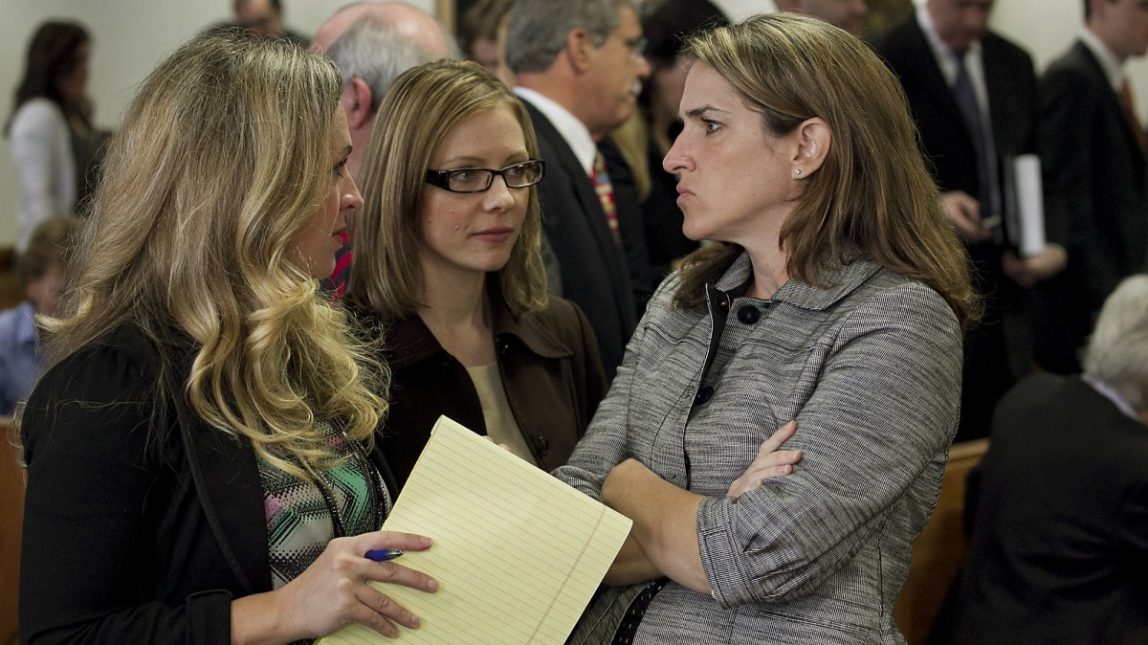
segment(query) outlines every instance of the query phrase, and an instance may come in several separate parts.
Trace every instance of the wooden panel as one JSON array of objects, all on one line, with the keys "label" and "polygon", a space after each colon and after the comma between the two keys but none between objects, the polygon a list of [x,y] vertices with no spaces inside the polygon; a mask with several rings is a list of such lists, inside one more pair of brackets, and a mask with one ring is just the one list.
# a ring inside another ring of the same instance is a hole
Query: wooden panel
[{"label": "wooden panel", "polygon": [[0,417],[0,519],[0,597],[0,645],[16,644],[18,639],[18,626],[17,609],[20,543],[23,517],[25,482],[24,473],[17,463],[16,436],[13,424],[8,418]]},{"label": "wooden panel", "polygon": [[949,461],[944,473],[937,505],[924,530],[914,543],[909,574],[894,610],[894,619],[910,645],[923,645],[928,639],[929,631],[958,572],[968,547],[968,542],[964,532],[964,518],[965,480],[969,470],[981,460],[988,448],[988,438],[954,444],[950,450]]}]

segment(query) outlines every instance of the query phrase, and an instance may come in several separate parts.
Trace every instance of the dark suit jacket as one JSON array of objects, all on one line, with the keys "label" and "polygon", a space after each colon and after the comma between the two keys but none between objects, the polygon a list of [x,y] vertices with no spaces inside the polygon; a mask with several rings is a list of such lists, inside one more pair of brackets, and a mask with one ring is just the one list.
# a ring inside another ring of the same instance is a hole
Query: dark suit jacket
[{"label": "dark suit jacket", "polygon": [[[915,15],[910,17],[878,40],[874,46],[900,80],[907,97],[925,155],[941,191],[961,190],[976,198],[978,191],[977,161],[973,141],[959,107]],[[989,240],[965,245],[975,266],[975,285],[986,301],[982,322],[966,334],[961,419],[957,439],[962,441],[987,435],[994,405],[1014,382],[1009,366],[1009,349],[1002,321],[1003,311],[1020,308],[1025,293],[1002,270],[1003,247]],[[998,156],[1026,154],[1037,152],[1038,120],[1037,82],[1031,58],[1025,51],[990,31],[980,40],[994,143]]]},{"label": "dark suit jacket", "polygon": [[1080,378],[1037,373],[1021,382],[1002,400],[994,420],[991,448],[982,464],[971,545],[944,622],[934,627],[935,641],[965,644],[996,643],[1148,643],[1148,428],[1123,414],[1115,405]]},{"label": "dark suit jacket", "polygon": [[[161,379],[161,353],[136,327],[125,326],[71,356],[45,374],[28,403],[22,428],[28,474],[21,567],[20,629],[22,642],[229,643],[231,599],[272,590],[263,491],[254,452],[247,441],[229,436],[203,423],[180,397],[157,396],[156,382]],[[164,352],[175,364],[167,364],[166,375],[181,383],[190,367],[188,351]]]},{"label": "dark suit jacket", "polygon": [[1095,57],[1079,40],[1047,69],[1040,82],[1042,126],[1050,133],[1040,143],[1046,190],[1046,213],[1067,222],[1068,265],[1062,273],[1037,287],[1035,345],[1037,362],[1047,369],[1067,373],[1079,370],[1077,351],[1091,330],[1092,318],[1121,278],[1143,270],[1148,239],[1148,191],[1145,176],[1145,161],[1116,94]]},{"label": "dark suit jacket", "polygon": [[[561,134],[541,112],[524,99],[537,136],[541,158],[547,163],[546,176],[539,186],[544,231],[558,260],[562,277],[562,295],[579,306],[586,315],[597,337],[602,363],[608,378],[612,378],[622,359],[625,347],[637,321],[630,270],[623,249],[614,239],[606,223],[606,217],[592,183]],[[620,226],[624,209],[619,209]]]},{"label": "dark suit jacket", "polygon": [[1143,269],[1148,238],[1148,194],[1146,190],[1145,161],[1117,96],[1092,53],[1083,43],[1077,42],[1064,55],[1049,66],[1041,81],[1041,113],[1054,137],[1045,138],[1041,150],[1047,184],[1051,190],[1049,208],[1064,213],[1069,223],[1068,248],[1071,268],[1086,276],[1088,303],[1097,310],[1122,278]]},{"label": "dark suit jacket", "polygon": [[[952,92],[937,63],[930,45],[915,16],[911,14],[908,19],[877,40],[873,47],[899,78],[905,91],[926,157],[941,191],[963,190],[975,198],[978,193],[976,156],[972,139]],[[985,77],[994,142],[997,155],[1016,155],[1038,152],[1038,100],[1037,81],[1031,57],[1024,50],[990,31],[981,40]],[[981,289],[1001,297],[1015,295],[1014,284],[1001,272],[1000,251],[991,241],[969,245],[970,254],[982,275]]]}]

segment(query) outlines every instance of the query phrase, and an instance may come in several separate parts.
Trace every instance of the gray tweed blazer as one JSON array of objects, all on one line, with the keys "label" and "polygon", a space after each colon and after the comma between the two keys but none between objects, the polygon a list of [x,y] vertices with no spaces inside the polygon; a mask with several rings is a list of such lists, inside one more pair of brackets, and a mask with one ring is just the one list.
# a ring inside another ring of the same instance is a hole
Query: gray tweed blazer
[{"label": "gray tweed blazer", "polygon": [[[770,301],[727,295],[748,282],[752,266],[744,253],[709,291],[709,310],[677,310],[670,305],[679,280],[673,275],[660,286],[631,341],[611,389],[567,465],[555,470],[555,476],[596,498],[609,469],[632,455],[666,480],[707,497],[700,506],[696,521],[702,561],[713,592],[712,598],[670,582],[655,596],[640,624],[634,643],[904,643],[892,620],[892,609],[908,570],[911,546],[933,508],[958,416],[961,368],[961,331],[953,312],[934,290],[861,259],[825,270],[825,290],[791,279]],[[795,417],[800,427],[785,448],[803,450],[804,458],[791,476],[775,479],[736,500],[724,495],[730,483],[750,464],[760,443],[777,428]],[[635,589],[608,588],[596,597],[575,634],[574,642],[607,641]]]}]

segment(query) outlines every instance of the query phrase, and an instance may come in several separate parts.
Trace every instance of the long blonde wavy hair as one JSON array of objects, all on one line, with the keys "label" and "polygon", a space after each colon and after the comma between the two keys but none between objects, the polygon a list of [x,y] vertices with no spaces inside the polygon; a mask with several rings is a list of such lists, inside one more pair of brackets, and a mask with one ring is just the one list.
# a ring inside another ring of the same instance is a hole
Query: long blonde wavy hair
[{"label": "long blonde wavy hair", "polygon": [[[811,117],[824,118],[832,132],[832,144],[821,168],[807,180],[799,202],[782,227],[780,242],[788,254],[788,275],[820,287],[822,266],[842,260],[855,249],[889,270],[927,284],[944,298],[963,325],[979,318],[981,302],[972,288],[968,255],[941,213],[938,190],[926,167],[903,91],[895,77],[862,41],[819,20],[792,14],[763,15],[696,35],[687,41],[684,55],[713,69],[735,88],[749,108],[762,114],[762,128],[774,137],[785,135]],[[704,296],[703,285],[718,278],[742,251],[737,245],[725,244],[697,251],[687,259],[674,303],[686,307],[699,306]]]},{"label": "long blonde wavy hair", "polygon": [[[195,38],[167,58],[141,85],[108,152],[103,180],[96,194],[70,295],[71,317],[54,322],[53,361],[59,360],[125,323],[136,325],[159,346],[168,378],[179,378],[171,395],[186,397],[193,411],[213,428],[248,439],[259,455],[282,470],[304,477],[334,464],[320,423],[336,422],[350,439],[370,442],[379,419],[385,414],[385,373],[352,338],[345,313],[318,297],[316,281],[290,259],[295,238],[317,215],[333,181],[331,148],[333,121],[340,90],[340,74],[329,61],[283,42],[226,34]],[[171,369],[174,349],[189,344],[194,356],[189,377]]]}]

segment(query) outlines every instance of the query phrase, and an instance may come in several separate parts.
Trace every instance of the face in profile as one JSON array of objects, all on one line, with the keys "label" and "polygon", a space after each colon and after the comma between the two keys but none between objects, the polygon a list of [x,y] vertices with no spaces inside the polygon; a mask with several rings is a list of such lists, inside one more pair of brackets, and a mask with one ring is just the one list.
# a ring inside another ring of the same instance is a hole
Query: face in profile
[{"label": "face in profile", "polygon": [[795,165],[789,153],[796,133],[777,138],[769,136],[763,128],[761,114],[749,109],[735,89],[725,78],[703,63],[697,62],[690,67],[679,112],[685,126],[662,163],[666,171],[678,175],[678,204],[684,215],[683,233],[690,238],[732,242],[749,247],[762,236],[763,227],[779,227],[801,192],[791,172]]},{"label": "face in profile", "polygon": [[[486,191],[459,193],[428,183],[424,188],[419,224],[422,243],[420,259],[425,272],[468,273],[483,273],[501,270],[509,260],[525,219],[531,188],[510,188],[503,177],[496,176]],[[430,170],[455,171],[467,169],[503,169],[529,160],[522,127],[509,107],[500,106],[467,116],[448,132],[430,159]],[[464,173],[455,175],[458,180],[456,187],[468,190],[482,187],[464,185],[473,178]]]},{"label": "face in profile", "polygon": [[318,279],[330,276],[334,269],[336,253],[346,239],[349,216],[362,207],[362,198],[354,181],[347,168],[347,160],[351,153],[352,147],[345,114],[342,107],[338,107],[333,117],[331,148],[331,173],[327,193],[322,206],[313,216],[308,225],[296,238],[292,259],[312,277]]},{"label": "face in profile", "polygon": [[1093,11],[1105,14],[1103,20],[1115,27],[1108,30],[1108,44],[1121,59],[1143,56],[1148,48],[1148,3],[1143,0],[1117,0],[1103,3]]},{"label": "face in profile", "polygon": [[622,6],[619,24],[602,45],[595,50],[595,66],[589,73],[597,79],[596,94],[598,109],[594,117],[595,123],[587,123],[592,135],[602,136],[628,119],[636,109],[637,97],[641,90],[641,83],[650,73],[649,64],[642,54],[642,29],[635,12],[630,6]]}]

